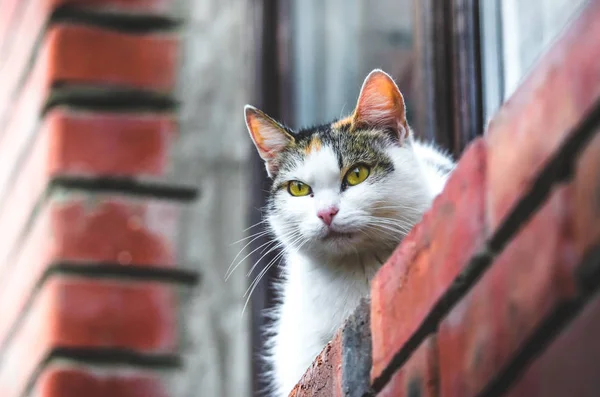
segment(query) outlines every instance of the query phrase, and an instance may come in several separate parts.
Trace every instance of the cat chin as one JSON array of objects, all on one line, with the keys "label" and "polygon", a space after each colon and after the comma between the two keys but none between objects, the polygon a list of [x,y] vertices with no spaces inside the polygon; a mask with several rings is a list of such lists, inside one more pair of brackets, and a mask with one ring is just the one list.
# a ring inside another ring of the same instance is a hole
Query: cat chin
[{"label": "cat chin", "polygon": [[312,244],[307,244],[304,248],[309,256],[325,258],[329,258],[329,260],[342,258],[346,256],[353,256],[359,253],[370,252],[377,248],[368,243],[360,233],[341,233],[325,237],[327,238],[318,237],[312,240]]},{"label": "cat chin", "polygon": [[327,253],[329,255],[338,256],[350,253],[356,251],[356,248],[360,240],[354,235],[338,235],[321,239],[318,243],[321,247],[322,251]]}]

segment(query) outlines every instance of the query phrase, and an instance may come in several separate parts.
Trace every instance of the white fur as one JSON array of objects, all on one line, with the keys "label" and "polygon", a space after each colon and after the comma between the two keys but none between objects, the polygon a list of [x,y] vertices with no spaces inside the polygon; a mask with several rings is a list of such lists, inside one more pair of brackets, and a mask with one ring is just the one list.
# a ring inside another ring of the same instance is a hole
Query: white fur
[{"label": "white fur", "polygon": [[[395,171],[383,181],[374,183],[369,179],[340,193],[341,174],[336,157],[331,148],[325,146],[307,156],[306,160],[284,177],[288,180],[297,179],[312,186],[314,196],[294,197],[283,190],[275,197],[279,209],[269,214],[268,220],[272,230],[285,249],[285,279],[281,285],[282,303],[275,311],[275,322],[269,358],[273,366],[274,397],[286,397],[311,363],[363,297],[368,296],[370,280],[409,229],[419,220],[434,198],[443,188],[448,175],[430,164],[437,162],[452,168],[452,161],[432,146],[415,142],[409,138],[402,146],[392,145],[386,150],[393,160]],[[334,217],[332,228],[337,231],[353,233],[349,240],[322,241],[328,229],[316,215],[318,210],[332,205],[339,206],[339,213]],[[384,217],[394,221],[375,228],[373,217],[378,219]]]}]

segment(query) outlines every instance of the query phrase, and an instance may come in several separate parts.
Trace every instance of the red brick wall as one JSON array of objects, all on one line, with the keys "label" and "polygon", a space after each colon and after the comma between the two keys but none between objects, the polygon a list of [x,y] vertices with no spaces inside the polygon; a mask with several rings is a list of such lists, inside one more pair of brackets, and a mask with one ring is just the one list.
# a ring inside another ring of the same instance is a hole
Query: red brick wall
[{"label": "red brick wall", "polygon": [[175,21],[168,15],[172,0],[1,0],[0,7],[0,209],[1,242],[0,247],[0,397],[38,396],[42,397],[95,396],[165,396],[169,394],[162,374],[180,368],[178,309],[179,288],[197,283],[197,274],[177,268],[177,223],[188,201],[195,197],[195,189],[171,185],[165,176],[170,164],[169,150],[178,133],[173,96],[179,47]]},{"label": "red brick wall", "polygon": [[445,190],[380,271],[372,283],[370,303],[362,304],[312,365],[294,390],[291,396],[453,396],[600,396],[600,378],[597,374],[600,353],[600,235],[600,1],[591,1],[582,15],[554,45],[515,94],[494,117],[484,138],[474,141],[464,153]]}]

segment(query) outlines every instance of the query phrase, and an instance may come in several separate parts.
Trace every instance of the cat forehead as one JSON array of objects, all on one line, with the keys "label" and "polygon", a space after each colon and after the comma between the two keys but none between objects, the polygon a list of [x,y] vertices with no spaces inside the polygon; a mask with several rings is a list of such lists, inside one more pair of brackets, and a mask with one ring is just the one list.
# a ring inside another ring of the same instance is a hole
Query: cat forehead
[{"label": "cat forehead", "polygon": [[294,144],[289,146],[282,154],[282,158],[292,160],[283,165],[295,166],[314,157],[312,155],[326,149],[327,153],[336,157],[340,169],[356,161],[365,160],[375,161],[384,154],[384,150],[391,142],[389,136],[384,132],[376,130],[365,130],[349,132],[349,124],[341,124],[337,122],[330,125],[318,127],[310,130],[302,130],[296,134],[296,140]]},{"label": "cat forehead", "polygon": [[331,145],[322,145],[318,148],[314,148],[307,153],[302,162],[298,163],[297,167],[293,171],[293,177],[312,183],[321,182],[325,184],[331,183],[335,183],[343,172],[343,164],[338,154],[333,149]]},{"label": "cat forehead", "polygon": [[330,177],[333,173],[343,174],[353,165],[363,162],[372,166],[376,165],[383,170],[389,170],[393,168],[392,161],[388,154],[386,149],[395,142],[384,131],[372,130],[366,130],[349,132],[343,128],[336,128],[334,124],[330,126],[324,126],[309,130],[304,130],[295,134],[295,142],[284,150],[278,157],[278,173],[276,174],[273,187],[276,188],[287,181],[295,178],[319,179],[319,172],[327,173]]},{"label": "cat forehead", "polygon": [[344,154],[340,147],[339,143],[328,139],[322,139],[317,135],[312,135],[309,139],[298,142],[292,147],[287,150],[281,155],[278,179],[286,179],[290,177],[298,178],[307,177],[313,174],[318,173],[320,169],[339,172],[342,168],[344,163]]}]

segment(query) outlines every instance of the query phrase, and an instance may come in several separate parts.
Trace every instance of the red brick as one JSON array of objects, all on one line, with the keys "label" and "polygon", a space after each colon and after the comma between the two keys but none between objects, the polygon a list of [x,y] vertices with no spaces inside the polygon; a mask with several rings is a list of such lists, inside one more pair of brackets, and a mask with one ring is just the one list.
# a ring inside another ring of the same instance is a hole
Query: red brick
[{"label": "red brick", "polygon": [[[4,74],[22,73],[26,69],[25,65],[34,49],[35,42],[40,35],[52,12],[60,6],[70,5],[90,10],[115,13],[155,14],[169,14],[173,7],[174,0],[5,0],[0,2],[0,71]],[[19,80],[20,74],[14,75],[15,85]]]},{"label": "red brick", "polygon": [[50,50],[49,73],[55,81],[67,81],[74,84],[99,84],[111,86],[119,86],[164,91],[169,91],[174,87],[176,72],[178,49],[177,35],[171,34],[134,35],[78,25],[56,25],[51,28],[46,39]]},{"label": "red brick", "polygon": [[[18,10],[33,10],[34,5],[38,7],[36,15],[37,20],[47,19],[52,10],[64,5],[71,5],[93,10],[107,12],[121,12],[141,14],[163,14],[168,13],[173,6],[174,0],[46,0],[42,1],[32,0],[2,0],[0,3],[0,51],[5,45],[7,53],[12,47],[12,42],[16,36],[15,32],[19,32],[20,25],[23,20]],[[2,62],[8,57],[0,56],[0,66],[1,68]],[[33,32],[35,37],[40,32]],[[29,11],[28,15],[32,15],[33,11]]]},{"label": "red brick", "polygon": [[485,147],[482,140],[477,140],[467,150],[449,180],[443,193],[436,198],[430,211],[425,214],[422,222],[413,229],[385,265],[379,271],[371,284],[371,327],[373,346],[373,367],[370,378],[377,378],[393,357],[417,331],[433,308],[471,259],[483,249],[486,234],[483,205],[484,201]]},{"label": "red brick", "polygon": [[116,397],[166,397],[170,396],[165,385],[158,375],[150,373],[118,370],[108,371],[104,369],[100,369],[53,364],[39,376],[33,390],[32,397],[105,397],[109,396]]},{"label": "red brick", "polygon": [[55,109],[47,117],[20,174],[5,200],[0,202],[0,225],[12,225],[2,231],[4,243],[0,249],[0,264],[12,250],[27,220],[47,186],[48,181],[57,176],[109,176],[143,178],[158,178],[164,176],[167,170],[167,157],[174,132],[174,121],[171,115],[139,114],[121,114],[78,112],[65,109]]},{"label": "red brick", "polygon": [[302,377],[299,382],[290,393],[289,397],[342,397],[342,391],[342,333],[340,329],[332,340],[327,345]]},{"label": "red brick", "polygon": [[442,396],[476,396],[511,360],[542,322],[551,316],[565,303],[576,297],[574,270],[580,259],[576,253],[570,220],[572,192],[569,187],[562,187],[553,193],[550,199],[506,248],[470,292],[457,304],[440,324],[438,334]]},{"label": "red brick", "polygon": [[408,360],[393,376],[390,381],[377,396],[380,397],[412,397],[416,396],[427,397],[438,397],[438,367],[437,356],[436,337],[432,335],[423,341]]},{"label": "red brick", "polygon": [[72,193],[68,195],[51,197],[36,219],[31,231],[18,253],[4,268],[0,280],[0,311],[3,317],[0,323],[0,347],[5,343],[8,332],[24,308],[28,297],[47,269],[53,264],[67,262],[82,266],[92,263],[112,263],[131,266],[174,267],[177,260],[175,256],[177,236],[177,225],[181,209],[179,205],[166,201],[111,196],[76,194]]},{"label": "red brick", "polygon": [[50,279],[41,289],[23,323],[17,328],[0,366],[0,394],[4,397],[19,397],[37,367],[54,347],[72,348],[118,348],[149,353],[173,352],[177,344],[176,307],[176,295],[172,287],[155,283],[130,283],[114,281],[105,281],[58,277]]},{"label": "red brick", "polygon": [[576,165],[575,186],[575,201],[574,208],[576,208],[574,217],[575,225],[575,234],[579,253],[583,255],[590,249],[594,247],[600,246],[600,131],[595,137],[586,149],[582,153]]},{"label": "red brick", "polygon": [[175,0],[46,0],[47,3],[52,6],[53,9],[64,5],[71,5],[94,10],[105,11],[137,13],[144,14],[164,14],[169,12],[175,3]]},{"label": "red brick", "polygon": [[[77,112],[59,108],[49,113],[34,143],[29,142],[36,128],[35,108],[41,105],[42,94],[32,86],[28,94],[24,97],[14,123],[0,146],[0,156],[3,160],[3,166],[0,170],[0,224],[11,224],[11,230],[4,229],[4,235],[13,233],[13,240],[6,241],[0,249],[0,259],[11,248],[33,206],[46,187],[47,181],[58,174],[84,176],[122,176],[144,178],[158,178],[163,176],[168,168],[167,157],[175,132],[174,120],[170,114],[121,114]],[[21,170],[17,170],[18,160],[27,145],[33,146]],[[9,190],[17,173],[21,176]]]},{"label": "red brick", "polygon": [[151,177],[155,178],[164,176],[168,166],[168,156],[171,144],[175,137],[176,123],[173,115],[167,114],[98,113],[75,111],[64,108],[60,108],[52,111],[46,118],[39,134],[43,136],[49,135],[49,145],[45,148],[49,153],[48,167],[50,175],[102,176]]},{"label": "red brick", "polygon": [[512,390],[507,393],[507,397],[596,397],[600,388],[600,377],[598,377],[598,362],[600,362],[600,311],[600,296],[596,296],[575,319],[528,368]]},{"label": "red brick", "polygon": [[12,71],[8,69],[13,63],[8,63],[2,71],[2,75],[15,77],[6,80],[7,84],[0,92],[0,134],[5,142],[0,149],[0,157],[4,159],[6,165],[0,174],[0,190],[13,169],[15,161],[24,150],[27,142],[33,134],[42,108],[52,84],[56,82],[94,85],[108,87],[124,87],[148,90],[168,91],[172,89],[175,83],[178,40],[176,36],[163,34],[139,35],[129,35],[90,27],[69,25],[57,25],[51,28],[44,42],[32,71],[19,95],[15,91],[24,64]]},{"label": "red brick", "polygon": [[566,138],[569,132],[592,107],[600,97],[600,42],[600,2],[592,1],[566,32],[543,57],[516,92],[492,120],[486,138],[489,146],[487,176],[489,220],[491,230],[497,229],[509,211],[532,183],[541,168]]},{"label": "red brick", "polygon": [[[175,256],[177,237],[177,229],[181,208],[178,204],[168,201],[126,197],[71,194],[65,197],[57,197],[50,205],[52,216],[52,236],[55,243],[60,249],[60,257],[77,261],[86,261],[90,260],[135,263],[152,266],[174,266],[176,262]],[[127,260],[123,259],[123,252],[128,253]]]}]

